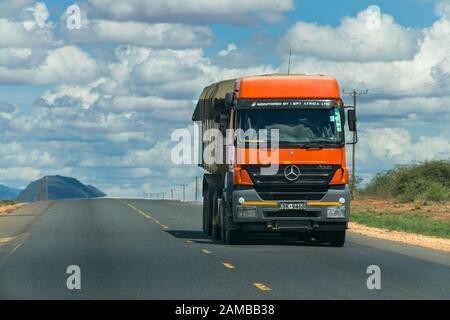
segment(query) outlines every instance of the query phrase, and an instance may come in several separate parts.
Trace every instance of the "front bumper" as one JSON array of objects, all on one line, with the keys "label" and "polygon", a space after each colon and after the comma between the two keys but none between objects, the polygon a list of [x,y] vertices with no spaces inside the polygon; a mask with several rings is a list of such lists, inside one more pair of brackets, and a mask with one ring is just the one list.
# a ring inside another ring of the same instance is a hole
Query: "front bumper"
[{"label": "front bumper", "polygon": [[[345,230],[349,221],[350,209],[350,194],[348,186],[343,189],[329,189],[320,201],[297,201],[307,205],[301,209],[285,210],[280,210],[279,203],[295,203],[295,200],[283,201],[264,201],[254,189],[236,190],[233,193],[233,219],[235,228],[248,231],[256,231],[260,232],[265,231],[306,231],[310,230],[325,231],[336,231]],[[337,215],[333,214],[333,208],[337,208],[342,215]],[[245,215],[242,211],[246,211]],[[245,208],[249,210],[243,210]]]}]

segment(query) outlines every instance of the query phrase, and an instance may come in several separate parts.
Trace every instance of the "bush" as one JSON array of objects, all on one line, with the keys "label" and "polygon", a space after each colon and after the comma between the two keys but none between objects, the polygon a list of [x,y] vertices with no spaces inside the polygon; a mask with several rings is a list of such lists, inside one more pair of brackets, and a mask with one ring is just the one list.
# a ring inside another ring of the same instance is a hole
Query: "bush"
[{"label": "bush", "polygon": [[447,200],[449,196],[449,189],[445,186],[440,183],[434,182],[429,185],[429,186],[427,190],[426,190],[424,194],[425,200],[428,200],[436,202]]},{"label": "bush", "polygon": [[359,195],[378,198],[394,198],[402,202],[408,202],[423,199],[433,201],[442,201],[448,198],[450,187],[450,161],[438,160],[440,161],[429,161],[414,165],[402,166],[398,166],[388,171],[376,175],[368,185],[364,189],[360,191]]},{"label": "bush", "polygon": [[0,206],[5,206],[12,205],[16,204],[16,202],[12,200],[0,200]]}]

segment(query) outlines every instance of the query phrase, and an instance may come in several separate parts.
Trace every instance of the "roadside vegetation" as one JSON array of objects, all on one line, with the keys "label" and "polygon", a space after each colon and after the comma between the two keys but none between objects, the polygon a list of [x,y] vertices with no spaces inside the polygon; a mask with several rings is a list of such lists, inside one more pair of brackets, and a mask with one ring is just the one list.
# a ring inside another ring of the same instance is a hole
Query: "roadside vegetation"
[{"label": "roadside vegetation", "polygon": [[356,198],[352,204],[352,212],[351,221],[371,227],[414,233],[450,239],[450,161],[429,161],[414,165],[400,166],[385,172],[376,175],[366,187],[357,191]]},{"label": "roadside vegetation", "polygon": [[0,206],[8,206],[17,204],[17,202],[12,200],[0,200]]},{"label": "roadside vegetation", "polygon": [[429,161],[414,165],[400,166],[385,172],[377,174],[371,182],[356,195],[360,198],[395,199],[401,202],[410,202],[418,200],[436,202],[446,201],[450,199],[450,160],[441,160],[439,161]]},{"label": "roadside vegetation", "polygon": [[414,233],[450,239],[450,220],[445,220],[412,212],[406,212],[402,214],[396,214],[385,212],[378,212],[372,208],[361,209],[353,209],[351,221],[371,227],[373,227],[390,230]]}]

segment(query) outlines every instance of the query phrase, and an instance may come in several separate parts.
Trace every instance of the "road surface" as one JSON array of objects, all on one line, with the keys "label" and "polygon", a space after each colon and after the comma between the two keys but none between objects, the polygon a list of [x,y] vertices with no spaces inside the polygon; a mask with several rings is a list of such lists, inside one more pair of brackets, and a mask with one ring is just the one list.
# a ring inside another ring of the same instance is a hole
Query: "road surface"
[{"label": "road surface", "polygon": [[[198,204],[169,201],[98,199],[33,203],[8,215],[0,216],[0,298],[7,299],[241,299],[450,299],[450,255],[446,253],[350,234],[344,248],[335,248],[274,239],[252,239],[240,246],[228,246],[203,235],[201,231],[201,208]],[[381,268],[381,290],[368,290],[367,285],[367,268],[371,264]],[[69,276],[66,272],[69,265],[79,266],[81,271],[81,290],[69,290],[65,282]]]}]

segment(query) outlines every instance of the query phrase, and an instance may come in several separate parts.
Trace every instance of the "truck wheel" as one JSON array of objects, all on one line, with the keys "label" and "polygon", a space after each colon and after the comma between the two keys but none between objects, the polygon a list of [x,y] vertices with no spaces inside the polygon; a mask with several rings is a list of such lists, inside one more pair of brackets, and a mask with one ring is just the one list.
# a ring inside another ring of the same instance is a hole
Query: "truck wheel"
[{"label": "truck wheel", "polygon": [[230,228],[231,222],[228,217],[228,219],[226,219],[226,224],[224,228],[224,239],[225,243],[232,245],[235,245],[240,243],[241,241],[241,232],[238,230],[234,230]]},{"label": "truck wheel", "polygon": [[212,233],[212,222],[211,207],[212,209],[211,202],[211,198],[209,190],[208,190],[205,195],[203,199],[203,230],[206,235],[211,235]]},{"label": "truck wheel", "polygon": [[219,220],[218,213],[219,213],[217,192],[216,192],[213,198],[212,223],[212,235],[214,239],[216,239],[220,240],[221,236],[221,230],[219,225],[217,224],[219,223],[218,218]]},{"label": "truck wheel", "polygon": [[345,241],[346,237],[346,231],[333,231],[331,232],[330,233],[330,246],[335,247],[340,247],[344,246]]}]

